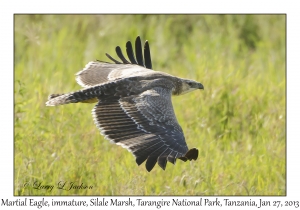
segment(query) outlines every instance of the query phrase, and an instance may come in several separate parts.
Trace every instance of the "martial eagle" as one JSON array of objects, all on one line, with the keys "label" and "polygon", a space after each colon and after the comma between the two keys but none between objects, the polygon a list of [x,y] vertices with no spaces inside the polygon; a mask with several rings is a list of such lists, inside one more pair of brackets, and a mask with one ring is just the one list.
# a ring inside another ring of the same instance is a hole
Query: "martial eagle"
[{"label": "martial eagle", "polygon": [[135,44],[135,57],[130,40],[126,44],[126,51],[130,62],[123,55],[120,47],[116,46],[116,52],[122,62],[118,61],[107,54],[105,55],[115,63],[111,63],[100,61],[93,61],[88,63],[85,68],[76,74],[76,82],[85,89],[65,94],[54,94],[50,95],[46,104],[48,106],[53,106],[79,102],[88,103],[97,102],[92,111],[94,122],[106,139],[129,150],[136,157],[136,163],[139,165],[146,161],[146,169],[150,172],[157,163],[164,171],[168,160],[175,165],[176,159],[180,159],[184,161],[191,160],[196,160],[198,156],[198,151],[196,148],[188,149],[183,132],[176,118],[173,108],[171,98],[172,95],[180,95],[196,89],[205,89],[201,83],[192,80],[179,78],[166,73],[152,70],[152,65],[148,40],[145,42],[143,54],[141,40],[138,35]]}]

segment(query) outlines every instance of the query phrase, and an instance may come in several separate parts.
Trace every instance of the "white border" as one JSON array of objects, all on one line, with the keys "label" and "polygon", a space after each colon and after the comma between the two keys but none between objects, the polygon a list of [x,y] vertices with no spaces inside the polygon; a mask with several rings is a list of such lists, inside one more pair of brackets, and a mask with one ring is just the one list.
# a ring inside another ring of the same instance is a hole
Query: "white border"
[{"label": "white border", "polygon": [[[1,55],[1,80],[0,84],[1,96],[0,122],[1,134],[0,157],[1,174],[0,193],[0,199],[5,198],[15,200],[19,197],[13,197],[13,109],[13,14],[16,13],[117,13],[218,13],[287,13],[287,127],[287,158],[288,162],[287,171],[287,197],[266,197],[270,200],[299,200],[299,191],[300,187],[299,182],[300,173],[299,160],[299,145],[300,139],[298,131],[300,127],[299,119],[300,105],[299,101],[300,95],[299,87],[300,81],[299,74],[300,68],[299,64],[300,52],[299,40],[300,35],[299,30],[299,21],[300,23],[298,4],[294,1],[253,1],[243,2],[239,0],[235,1],[183,1],[158,1],[156,0],[146,1],[81,1],[81,2],[59,1],[8,1],[0,3],[1,27],[0,37]],[[58,200],[70,200],[72,197],[54,197]],[[85,200],[89,201],[92,197],[81,197],[81,200]],[[148,197],[148,200],[156,200],[158,197]],[[260,197],[250,197],[254,200],[259,200]],[[239,199],[239,197],[228,197],[231,199]],[[227,197],[219,197],[219,199],[224,199]],[[51,196],[46,198],[51,201]],[[126,197],[118,197],[122,200]]]}]

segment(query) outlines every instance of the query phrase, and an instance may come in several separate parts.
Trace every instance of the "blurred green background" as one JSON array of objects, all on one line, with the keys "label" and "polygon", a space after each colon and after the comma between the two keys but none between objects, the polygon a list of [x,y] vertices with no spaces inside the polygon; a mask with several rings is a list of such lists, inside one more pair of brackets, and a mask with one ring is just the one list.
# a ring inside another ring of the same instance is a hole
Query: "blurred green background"
[{"label": "blurred green background", "polygon": [[[285,73],[286,39],[286,15],[15,15],[14,58],[15,129],[14,136],[14,195],[286,195],[286,77]],[[70,92],[82,88],[76,83],[74,74],[83,68],[89,61],[96,60],[109,61],[105,53],[116,57],[114,50],[118,44],[125,52],[125,43],[130,39],[133,43],[137,35],[141,35],[142,41],[149,40],[154,69],[185,78],[189,78],[201,82],[205,87],[205,91],[197,91],[173,98],[173,103],[177,118],[184,132],[189,148],[196,147],[200,150],[198,160],[185,163],[179,160],[173,165],[169,162],[165,171],[156,165],[149,174],[143,165],[137,166],[131,153],[119,146],[111,144],[101,136],[93,122],[91,111],[95,104],[73,104],[56,107],[46,107],[45,103],[49,94]],[[69,190],[57,189],[57,183],[61,181],[77,185],[92,186],[92,189],[75,189]],[[44,185],[54,185],[53,190],[39,189],[33,183]]]}]

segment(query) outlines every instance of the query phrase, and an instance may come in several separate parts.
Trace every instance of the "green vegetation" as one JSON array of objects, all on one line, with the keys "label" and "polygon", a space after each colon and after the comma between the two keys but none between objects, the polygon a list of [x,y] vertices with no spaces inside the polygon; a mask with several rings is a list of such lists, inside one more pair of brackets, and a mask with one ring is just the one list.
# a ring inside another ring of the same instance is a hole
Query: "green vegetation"
[{"label": "green vegetation", "polygon": [[[286,195],[286,155],[285,52],[285,15],[15,15],[15,92],[14,175],[15,195]],[[205,91],[197,91],[173,98],[174,108],[185,135],[189,148],[196,147],[200,150],[198,160],[185,163],[178,160],[175,166],[168,162],[166,172],[157,166],[149,173],[145,170],[144,164],[138,167],[132,154],[121,147],[112,144],[101,136],[93,122],[91,111],[95,104],[73,104],[56,107],[46,107],[45,103],[49,94],[69,92],[82,88],[76,83],[74,74],[83,68],[88,61],[97,60],[110,61],[105,57],[106,52],[115,57],[115,46],[120,45],[124,52],[126,40],[134,41],[139,34],[143,41],[149,40],[154,69],[201,82],[205,87]],[[59,181],[93,186],[93,189],[64,190],[56,188]],[[44,185],[55,185],[52,190],[34,189],[31,184],[35,182]]]}]

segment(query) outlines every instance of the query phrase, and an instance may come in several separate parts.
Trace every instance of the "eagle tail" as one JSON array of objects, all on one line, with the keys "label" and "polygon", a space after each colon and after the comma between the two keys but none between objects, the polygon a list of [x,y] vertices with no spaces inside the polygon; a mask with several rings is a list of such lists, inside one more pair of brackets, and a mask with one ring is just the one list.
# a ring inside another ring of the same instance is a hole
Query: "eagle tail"
[{"label": "eagle tail", "polygon": [[79,103],[77,102],[89,103],[96,102],[96,93],[87,89],[83,90],[82,90],[75,92],[64,94],[53,94],[49,95],[48,100],[46,103],[46,106],[54,106],[67,104],[72,103]]}]

